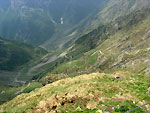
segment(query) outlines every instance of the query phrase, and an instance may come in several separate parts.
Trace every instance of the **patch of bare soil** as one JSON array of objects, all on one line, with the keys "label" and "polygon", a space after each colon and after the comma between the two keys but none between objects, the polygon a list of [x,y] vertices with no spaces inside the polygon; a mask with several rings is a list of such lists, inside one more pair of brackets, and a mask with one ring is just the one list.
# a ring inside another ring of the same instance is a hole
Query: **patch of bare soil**
[{"label": "patch of bare soil", "polygon": [[48,112],[53,113],[57,112],[60,113],[62,109],[63,110],[67,110],[65,109],[73,111],[78,110],[82,110],[78,107],[77,106],[87,107],[86,106],[87,102],[88,104],[89,99],[77,96],[78,95],[73,95],[66,93],[65,95],[61,97],[56,94],[55,94],[49,98],[49,99],[45,101],[41,101],[37,107],[35,108],[34,113],[43,113]]}]

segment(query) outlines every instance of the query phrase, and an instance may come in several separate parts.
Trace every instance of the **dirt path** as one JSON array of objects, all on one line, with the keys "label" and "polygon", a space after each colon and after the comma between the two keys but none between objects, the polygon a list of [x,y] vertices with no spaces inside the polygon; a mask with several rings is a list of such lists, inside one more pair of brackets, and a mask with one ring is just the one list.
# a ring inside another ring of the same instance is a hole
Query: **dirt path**
[{"label": "dirt path", "polygon": [[30,84],[29,82],[28,85],[20,90],[21,91],[16,92],[15,95],[16,96],[21,93],[27,88],[31,85]]}]

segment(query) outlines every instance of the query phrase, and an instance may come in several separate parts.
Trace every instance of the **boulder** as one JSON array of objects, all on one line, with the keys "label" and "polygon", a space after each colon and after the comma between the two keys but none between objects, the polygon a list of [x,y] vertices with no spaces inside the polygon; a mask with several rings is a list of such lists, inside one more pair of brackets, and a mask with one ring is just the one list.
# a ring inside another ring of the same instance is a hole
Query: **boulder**
[{"label": "boulder", "polygon": [[115,80],[116,79],[119,79],[121,77],[118,75],[114,75]]}]

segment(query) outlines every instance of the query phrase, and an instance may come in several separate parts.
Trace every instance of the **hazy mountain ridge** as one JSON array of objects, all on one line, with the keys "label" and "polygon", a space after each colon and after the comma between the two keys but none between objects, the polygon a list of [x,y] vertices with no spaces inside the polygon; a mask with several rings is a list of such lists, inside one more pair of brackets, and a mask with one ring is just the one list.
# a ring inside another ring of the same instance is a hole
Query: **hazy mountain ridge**
[{"label": "hazy mountain ridge", "polygon": [[[94,10],[95,8],[102,1],[96,0],[94,2],[91,0],[78,1],[74,0],[67,1],[57,0],[44,0],[46,1],[38,0],[39,1],[31,0],[33,1],[27,0],[7,0],[5,1],[0,1],[1,3],[0,14],[1,12],[0,21],[0,33],[4,38],[8,39],[12,39],[25,41],[38,45],[42,44],[49,39],[54,35],[60,33],[65,32],[70,29],[75,25],[78,23]],[[62,26],[60,21],[61,17],[64,19],[64,23]]]},{"label": "hazy mountain ridge", "polygon": [[[147,0],[142,1],[138,0],[120,0],[110,1],[106,0],[104,1],[100,0],[91,1],[93,0],[76,1],[72,0],[68,1],[54,0],[48,0],[42,1],[40,0],[36,1],[32,0],[32,1],[28,0],[24,1],[24,0],[20,1],[16,0],[9,0],[3,1],[1,0],[1,6],[0,11],[2,16],[0,18],[0,33],[4,38],[8,39],[12,39],[24,41],[32,43],[38,45],[43,44],[43,46],[51,50],[56,49],[64,47],[62,46],[69,41],[73,41],[85,34],[96,28],[102,24],[106,24],[120,16],[131,13],[133,11],[137,10],[141,10],[141,8],[149,8],[149,1]],[[64,23],[62,26],[60,20],[62,16]],[[54,41],[56,43],[50,43]]]}]

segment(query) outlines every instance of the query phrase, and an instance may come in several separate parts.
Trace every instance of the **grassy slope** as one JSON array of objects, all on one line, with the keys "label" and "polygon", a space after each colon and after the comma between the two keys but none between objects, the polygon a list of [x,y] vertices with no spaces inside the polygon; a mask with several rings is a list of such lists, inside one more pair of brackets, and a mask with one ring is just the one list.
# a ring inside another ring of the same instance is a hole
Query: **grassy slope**
[{"label": "grassy slope", "polygon": [[[109,74],[102,74],[98,73],[88,74],[83,75],[73,78],[69,78],[55,82],[46,86],[31,92],[28,94],[22,94],[18,96],[14,99],[0,106],[1,110],[1,111],[10,112],[34,112],[38,113],[52,111],[59,111],[61,110],[71,112],[75,111],[76,112],[81,112],[79,111],[88,112],[95,112],[99,110],[107,111],[120,112],[125,112],[128,110],[144,104],[150,101],[150,97],[148,95],[148,88],[150,87],[149,80],[150,80],[149,76],[137,75],[130,74],[127,72],[115,72],[117,73]],[[142,113],[144,109],[145,110],[150,110],[148,105],[140,109],[136,110],[136,113]],[[119,79],[114,79],[114,75],[118,74],[121,78]],[[55,99],[54,94],[58,94],[57,95]],[[114,110],[111,109],[114,107]]]}]

